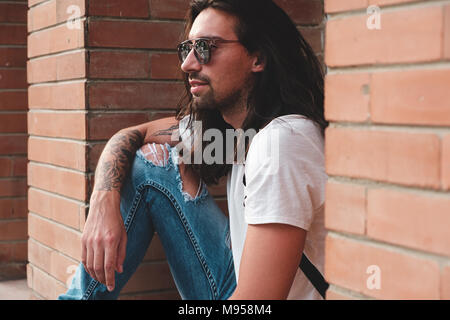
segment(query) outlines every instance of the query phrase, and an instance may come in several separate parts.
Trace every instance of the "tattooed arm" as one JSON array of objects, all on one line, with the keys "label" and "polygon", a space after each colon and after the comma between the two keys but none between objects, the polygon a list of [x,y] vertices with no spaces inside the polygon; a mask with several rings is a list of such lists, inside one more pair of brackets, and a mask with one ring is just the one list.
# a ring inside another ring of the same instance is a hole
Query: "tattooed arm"
[{"label": "tattooed arm", "polygon": [[82,238],[82,262],[87,272],[95,279],[107,285],[108,290],[112,291],[115,285],[114,280],[115,271],[122,272],[122,265],[125,258],[127,237],[120,211],[120,190],[133,162],[136,151],[145,143],[152,143],[176,145],[179,141],[171,141],[172,133],[178,129],[178,120],[172,117],[153,121],[137,126],[121,130],[108,141],[100,157],[95,173],[95,182],[93,192],[91,196],[89,214],[84,227]]},{"label": "tattooed arm", "polygon": [[115,190],[119,191],[133,161],[136,152],[144,143],[152,143],[163,144],[167,143],[174,147],[178,142],[171,139],[172,134],[178,129],[178,120],[172,117],[157,120],[133,127],[121,130],[110,139],[105,148],[99,160],[95,175],[95,185],[94,190],[99,190],[110,191]]}]

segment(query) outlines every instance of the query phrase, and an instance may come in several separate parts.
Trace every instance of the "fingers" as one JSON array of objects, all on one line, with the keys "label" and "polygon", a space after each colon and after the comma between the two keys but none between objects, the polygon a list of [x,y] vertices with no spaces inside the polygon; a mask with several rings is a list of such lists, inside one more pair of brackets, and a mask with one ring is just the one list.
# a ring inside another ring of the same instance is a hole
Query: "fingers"
[{"label": "fingers", "polygon": [[105,261],[104,266],[105,282],[104,282],[110,292],[114,290],[115,284],[115,264],[117,257],[117,248],[115,248],[110,246],[105,249]]},{"label": "fingers", "polygon": [[123,266],[126,255],[127,233],[124,231],[122,235],[121,241],[119,242],[119,246],[117,252],[116,267],[118,272],[121,273],[123,272]]},{"label": "fingers", "polygon": [[102,246],[98,247],[97,247],[93,255],[94,257],[94,262],[93,260],[94,268],[95,278],[100,282],[104,284],[106,283],[105,277],[104,260],[105,252]]}]

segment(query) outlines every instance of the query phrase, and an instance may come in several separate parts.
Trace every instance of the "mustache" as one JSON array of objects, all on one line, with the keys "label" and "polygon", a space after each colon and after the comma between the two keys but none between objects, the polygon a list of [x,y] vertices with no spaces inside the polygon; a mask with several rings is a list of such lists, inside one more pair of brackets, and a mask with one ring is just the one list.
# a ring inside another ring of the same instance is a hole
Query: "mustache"
[{"label": "mustache", "polygon": [[200,75],[196,73],[194,73],[189,76],[189,80],[195,80],[207,83],[211,82],[210,81],[208,77]]}]

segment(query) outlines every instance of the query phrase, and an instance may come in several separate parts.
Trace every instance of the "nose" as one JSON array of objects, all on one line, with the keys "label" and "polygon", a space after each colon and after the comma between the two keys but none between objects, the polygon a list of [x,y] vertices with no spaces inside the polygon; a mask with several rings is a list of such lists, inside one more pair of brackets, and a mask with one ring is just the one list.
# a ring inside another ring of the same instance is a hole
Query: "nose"
[{"label": "nose", "polygon": [[192,49],[183,63],[182,62],[181,68],[183,72],[188,73],[197,72],[201,71],[202,67],[202,66],[198,61],[195,56],[194,49]]}]

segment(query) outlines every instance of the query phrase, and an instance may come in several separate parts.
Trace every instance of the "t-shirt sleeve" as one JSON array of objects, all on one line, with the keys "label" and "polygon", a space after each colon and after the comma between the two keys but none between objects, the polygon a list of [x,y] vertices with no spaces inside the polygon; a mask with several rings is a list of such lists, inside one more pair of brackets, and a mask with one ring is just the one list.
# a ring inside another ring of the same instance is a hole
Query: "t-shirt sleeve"
[{"label": "t-shirt sleeve", "polygon": [[324,204],[325,186],[327,179],[324,163],[323,141],[317,128],[311,124],[307,124],[301,131],[283,127],[266,128],[255,136],[251,144],[247,157],[245,168],[246,185],[244,194],[245,198],[245,219],[248,224],[282,223],[299,227],[308,231],[314,218],[314,212]]}]

